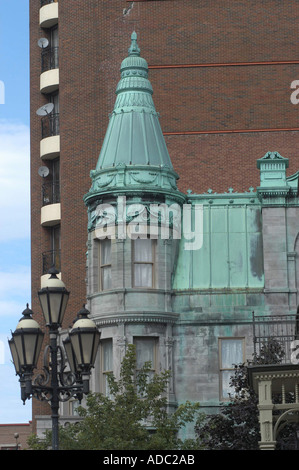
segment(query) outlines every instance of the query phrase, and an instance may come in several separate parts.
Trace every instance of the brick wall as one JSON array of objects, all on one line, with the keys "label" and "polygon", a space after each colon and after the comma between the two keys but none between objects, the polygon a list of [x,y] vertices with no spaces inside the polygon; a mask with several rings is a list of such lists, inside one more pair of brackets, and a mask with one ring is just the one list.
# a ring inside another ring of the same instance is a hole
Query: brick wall
[{"label": "brick wall", "polygon": [[[231,187],[240,192],[260,183],[255,161],[269,150],[276,150],[290,159],[289,175],[299,170],[298,141],[298,108],[290,103],[290,83],[299,78],[298,35],[299,6],[297,0],[285,2],[274,0],[213,0],[177,0],[128,2],[124,0],[64,0],[59,3],[59,26],[61,174],[61,218],[62,278],[71,291],[71,295],[64,326],[68,327],[86,299],[85,260],[87,233],[87,214],[82,198],[90,186],[89,171],[95,167],[108,122],[108,115],[113,108],[121,61],[126,57],[132,31],[136,30],[141,53],[150,66],[150,79],[154,89],[154,102],[161,115],[161,123],[174,167],[180,176],[179,188],[184,191],[204,192],[211,188],[219,193]],[[40,286],[41,266],[41,252],[49,250],[49,232],[40,226],[41,184],[38,168],[43,164],[39,156],[40,132],[40,120],[35,111],[48,100],[39,92],[40,50],[36,41],[48,33],[38,27],[40,0],[30,0],[31,81],[31,154],[32,212],[32,307],[43,324],[36,294]],[[34,414],[47,414],[50,406],[34,401]]]},{"label": "brick wall", "polygon": [[[28,448],[27,442],[28,438],[32,433],[32,424],[30,421],[29,423],[15,424],[0,424],[0,450],[16,450],[18,444],[18,450],[23,450]],[[19,434],[16,439],[15,434]]]}]

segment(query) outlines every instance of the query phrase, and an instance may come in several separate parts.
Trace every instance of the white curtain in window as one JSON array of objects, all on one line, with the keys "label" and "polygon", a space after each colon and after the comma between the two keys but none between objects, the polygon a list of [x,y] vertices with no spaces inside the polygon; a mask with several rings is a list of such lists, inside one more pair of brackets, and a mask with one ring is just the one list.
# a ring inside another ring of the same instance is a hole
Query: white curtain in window
[{"label": "white curtain in window", "polygon": [[134,283],[135,287],[152,287],[153,283],[153,268],[152,239],[140,239],[139,238],[134,241]]},{"label": "white curtain in window", "polygon": [[104,383],[103,392],[106,396],[110,396],[110,392],[107,377],[107,373],[113,371],[113,347],[112,340],[104,340],[102,344],[102,351],[103,377]]},{"label": "white curtain in window", "polygon": [[235,364],[239,364],[243,362],[243,344],[242,340],[238,339],[234,340],[233,338],[228,340],[222,340],[221,343],[222,348],[221,355],[221,360],[222,358],[221,364],[222,368],[233,368]]},{"label": "white curtain in window", "polygon": [[152,265],[148,264],[135,264],[134,274],[135,286],[136,287],[152,287]]},{"label": "white curtain in window", "polygon": [[102,268],[102,290],[106,290],[111,288],[111,266]]},{"label": "white curtain in window", "polygon": [[106,239],[101,241],[101,278],[102,290],[105,290],[111,288],[111,241],[110,239]]},{"label": "white curtain in window", "polygon": [[111,263],[111,240],[109,239],[105,239],[101,241],[101,265],[106,265]]},{"label": "white curtain in window", "polygon": [[221,341],[221,369],[229,369],[227,370],[222,370],[221,374],[222,376],[221,383],[222,381],[222,397],[227,398],[228,394],[232,392],[230,385],[231,378],[233,374],[234,365],[237,365],[243,362],[243,340],[239,339],[228,339]]},{"label": "white curtain in window", "polygon": [[225,370],[227,371],[222,371],[222,398],[227,398],[229,397],[229,393],[232,393],[233,391],[232,387],[230,386],[231,378],[233,374],[234,373],[230,370]]},{"label": "white curtain in window", "polygon": [[140,369],[144,364],[146,362],[150,361],[153,369],[155,368],[155,353],[154,355],[155,347],[155,339],[153,338],[143,338],[137,339],[137,337],[134,341],[136,348],[136,355],[137,369]]},{"label": "white curtain in window", "polygon": [[112,353],[112,340],[107,340],[103,341],[103,349],[102,347],[103,355],[103,371],[111,371],[113,370]]},{"label": "white curtain in window", "polygon": [[134,258],[136,262],[152,262],[152,240],[150,239],[143,239],[139,238],[134,241]]}]

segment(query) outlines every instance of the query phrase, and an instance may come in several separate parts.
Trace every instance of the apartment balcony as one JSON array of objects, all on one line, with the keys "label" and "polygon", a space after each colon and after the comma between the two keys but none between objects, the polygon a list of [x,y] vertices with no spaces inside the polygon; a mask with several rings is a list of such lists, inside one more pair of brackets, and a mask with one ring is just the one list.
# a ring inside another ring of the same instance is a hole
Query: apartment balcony
[{"label": "apartment balcony", "polygon": [[41,121],[41,130],[40,153],[40,158],[50,160],[60,156],[60,147],[59,124],[59,113],[53,114],[54,113],[43,117]]},{"label": "apartment balcony", "polygon": [[60,203],[60,184],[51,182],[49,183],[44,183],[42,186],[42,206],[45,206],[51,204],[55,204]]},{"label": "apartment balcony", "polygon": [[41,6],[39,14],[39,19],[40,27],[43,28],[49,28],[53,26],[58,23],[58,1],[52,0],[41,0]]},{"label": "apartment balcony", "polygon": [[40,75],[40,89],[41,93],[48,94],[58,90],[59,86],[59,69],[51,69],[53,70],[48,70],[44,72]]},{"label": "apartment balcony", "polygon": [[49,274],[48,273],[49,269],[54,266],[59,272],[59,274],[57,275],[60,280],[61,278],[61,250],[50,250],[43,253],[42,254],[42,275],[40,281],[40,287],[42,288],[46,286],[46,282],[49,278]]},{"label": "apartment balcony", "polygon": [[59,203],[56,203],[52,204],[44,205],[41,209],[41,225],[45,227],[49,227],[54,226],[60,223],[61,219],[61,204]]},{"label": "apartment balcony", "polygon": [[47,137],[41,140],[40,143],[40,157],[43,159],[51,160],[59,156],[60,154],[60,137],[59,135],[55,135],[53,136]]},{"label": "apartment balcony", "polygon": [[59,113],[51,113],[50,115],[44,116],[41,120],[41,138],[44,139],[49,137],[58,136],[59,134]]},{"label": "apartment balcony", "polygon": [[59,67],[59,47],[47,47],[43,49],[42,48],[41,57],[41,73],[43,73],[49,70],[58,69]]},{"label": "apartment balcony", "polygon": [[43,253],[42,254],[42,274],[45,275],[48,273],[49,269],[53,267],[54,266],[60,273],[61,267],[61,259],[60,254],[61,256],[61,250],[50,250]]},{"label": "apartment balcony", "polygon": [[[254,350],[254,358],[253,362],[256,363],[261,354],[267,354],[269,359],[264,358],[264,363],[273,364],[281,363],[282,364],[291,364],[293,359],[292,357],[292,353],[294,345],[294,341],[299,340],[299,314],[269,315],[257,316],[253,314],[253,328]],[[275,345],[277,353],[273,356],[273,348],[269,345]]]},{"label": "apartment balcony", "polygon": [[59,86],[59,47],[48,47],[43,49],[41,55],[41,64],[40,87],[40,91],[43,93],[48,94],[58,90]]},{"label": "apartment balcony", "polygon": [[258,397],[258,406],[260,429],[260,437],[259,446],[261,450],[275,450],[281,431],[288,425],[296,424],[298,432],[299,400],[299,314],[294,314],[259,316],[253,316],[254,360],[248,367],[248,380]]}]

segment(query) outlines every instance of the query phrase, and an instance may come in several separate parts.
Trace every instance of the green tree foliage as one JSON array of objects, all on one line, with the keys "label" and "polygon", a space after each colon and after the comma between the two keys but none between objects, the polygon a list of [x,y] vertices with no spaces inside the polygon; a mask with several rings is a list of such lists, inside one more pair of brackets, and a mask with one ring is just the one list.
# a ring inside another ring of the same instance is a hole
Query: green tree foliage
[{"label": "green tree foliage", "polygon": [[[170,375],[168,371],[150,377],[151,363],[145,363],[141,370],[136,371],[136,354],[134,345],[129,345],[122,363],[118,381],[113,374],[109,374],[108,379],[110,397],[99,393],[87,395],[86,407],[79,407],[79,413],[82,419],[79,423],[70,425],[60,430],[60,448],[66,450],[146,450],[179,449],[196,449],[198,445],[197,439],[182,440],[179,436],[179,432],[189,423],[195,422],[199,415],[199,403],[194,404],[187,402],[177,407],[173,412],[169,412],[166,396]],[[32,449],[48,448],[50,441],[50,433],[46,433],[46,438],[42,441],[35,437],[31,438],[30,445]]]},{"label": "green tree foliage", "polygon": [[[219,414],[205,417],[207,418],[197,428],[197,435],[202,447],[209,450],[259,450],[258,442],[260,438],[260,428],[258,418],[258,396],[248,384],[247,365],[244,364],[236,365],[230,384],[234,392],[230,394],[230,402],[222,404]],[[254,360],[255,364],[277,364],[281,362],[284,354],[280,345],[276,340],[272,339],[262,346],[259,356],[255,356]]]}]

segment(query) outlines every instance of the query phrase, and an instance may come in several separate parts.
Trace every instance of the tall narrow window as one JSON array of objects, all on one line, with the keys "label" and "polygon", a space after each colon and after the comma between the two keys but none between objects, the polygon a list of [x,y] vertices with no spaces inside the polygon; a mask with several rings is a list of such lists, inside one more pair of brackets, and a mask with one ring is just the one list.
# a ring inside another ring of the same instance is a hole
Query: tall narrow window
[{"label": "tall narrow window", "polygon": [[135,287],[153,287],[154,285],[154,246],[153,244],[154,240],[150,239],[143,239],[139,238],[133,241],[133,257],[134,266],[133,279],[133,283]]},{"label": "tall narrow window", "polygon": [[108,374],[113,372],[113,346],[112,339],[106,339],[101,342],[101,382],[100,387],[101,391],[105,396],[109,396],[110,392],[107,378]]},{"label": "tall narrow window", "polygon": [[53,203],[59,203],[60,201],[60,159],[58,158],[53,160],[52,161],[51,175],[52,177],[52,195]]},{"label": "tall narrow window", "polygon": [[52,256],[52,260],[53,264],[56,268],[56,269],[60,271],[61,266],[60,265],[60,261],[61,241],[61,229],[60,224],[56,226],[52,227],[51,237],[52,251],[53,255]]},{"label": "tall narrow window", "polygon": [[50,97],[50,101],[54,104],[54,108],[53,111],[48,118],[50,119],[51,130],[51,134],[52,136],[59,135],[60,131],[59,124],[59,111],[60,107],[59,102],[59,92],[54,92]]},{"label": "tall narrow window", "polygon": [[42,128],[42,138],[59,135],[59,92],[56,92],[50,95],[49,96],[49,103],[53,103],[54,107],[52,112],[48,115],[44,116],[41,120]]},{"label": "tall narrow window", "polygon": [[153,376],[157,369],[157,343],[158,339],[153,337],[134,337],[134,343],[136,347],[136,355],[137,371],[141,369],[146,362],[151,362],[151,370],[149,374],[149,377]]},{"label": "tall narrow window", "polygon": [[51,69],[56,68],[58,68],[59,64],[58,59],[59,36],[58,35],[58,26],[56,26],[51,29],[50,47],[51,45]]},{"label": "tall narrow window", "polygon": [[50,227],[50,243],[49,247],[50,249],[42,254],[42,265],[43,263],[42,270],[43,274],[47,274],[50,268],[54,266],[58,271],[61,271],[61,261],[60,257],[61,253],[61,244],[60,225]]},{"label": "tall narrow window", "polygon": [[100,290],[106,290],[111,288],[111,239],[106,238],[106,239],[100,241],[100,260],[99,258],[100,271],[99,276],[100,274]]},{"label": "tall narrow window", "polygon": [[221,338],[219,343],[220,369],[220,391],[221,399],[229,399],[229,394],[233,391],[230,385],[230,380],[234,373],[234,366],[240,364],[244,362],[244,338]]},{"label": "tall narrow window", "polygon": [[79,415],[78,410],[78,408],[80,405],[79,401],[74,399],[71,399],[69,402],[69,414],[72,416],[77,416]]},{"label": "tall narrow window", "polygon": [[58,158],[50,161],[50,175],[42,185],[42,201],[43,205],[59,203],[60,201],[60,173],[59,169],[60,165],[60,159]]},{"label": "tall narrow window", "polygon": [[59,114],[60,107],[59,100],[59,92],[56,92],[50,95],[50,103],[51,101],[54,105],[53,113]]}]

